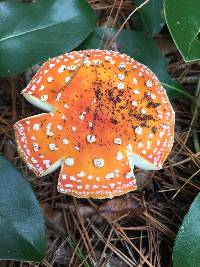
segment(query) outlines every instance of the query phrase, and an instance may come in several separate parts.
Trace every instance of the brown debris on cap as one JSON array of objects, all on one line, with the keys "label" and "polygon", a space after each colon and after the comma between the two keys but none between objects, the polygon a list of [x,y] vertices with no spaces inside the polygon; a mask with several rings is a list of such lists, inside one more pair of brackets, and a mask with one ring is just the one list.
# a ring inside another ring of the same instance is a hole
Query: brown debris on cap
[{"label": "brown debris on cap", "polygon": [[87,50],[68,53],[62,56],[52,59],[44,64],[27,87],[22,92],[28,101],[40,108],[50,112],[28,118],[15,123],[16,136],[20,153],[34,173],[39,176],[45,175],[51,172],[61,165],[61,171],[58,183],[58,191],[78,197],[109,198],[124,194],[137,188],[133,172],[134,166],[148,170],[156,170],[161,168],[173,145],[174,131],[174,113],[165,91],[153,73],[145,66],[132,59],[126,55],[122,55],[117,52],[103,50]]}]

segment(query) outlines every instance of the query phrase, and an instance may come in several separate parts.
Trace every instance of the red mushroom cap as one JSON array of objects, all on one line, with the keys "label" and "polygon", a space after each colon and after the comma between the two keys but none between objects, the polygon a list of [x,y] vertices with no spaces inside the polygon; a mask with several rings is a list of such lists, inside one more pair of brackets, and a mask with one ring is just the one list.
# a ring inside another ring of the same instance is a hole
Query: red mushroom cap
[{"label": "red mushroom cap", "polygon": [[41,176],[48,174],[61,165],[61,171],[58,183],[58,191],[79,197],[110,198],[136,189],[136,183],[133,172],[134,165],[143,169],[152,170],[161,169],[163,164],[172,147],[174,135],[174,113],[165,91],[153,73],[145,66],[132,59],[126,55],[122,55],[117,52],[103,50],[87,50],[72,52],[52,59],[43,65],[30,83],[22,92],[27,100],[38,107],[50,112],[24,119],[15,124],[17,144],[21,155],[36,175]]}]

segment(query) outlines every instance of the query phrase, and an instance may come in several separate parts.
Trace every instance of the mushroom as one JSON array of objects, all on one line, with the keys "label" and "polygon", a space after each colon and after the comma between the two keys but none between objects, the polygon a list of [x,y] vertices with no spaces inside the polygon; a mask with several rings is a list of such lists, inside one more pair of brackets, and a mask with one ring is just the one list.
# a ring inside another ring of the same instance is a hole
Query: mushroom
[{"label": "mushroom", "polygon": [[70,52],[54,58],[45,63],[22,92],[23,96],[32,104],[47,112],[20,120],[14,125],[19,153],[33,172],[40,177],[48,174],[61,166],[61,170],[58,181],[58,191],[82,198],[111,198],[136,189],[136,182],[133,171],[135,167],[147,170],[160,170],[172,147],[174,136],[174,112],[165,91],[154,74],[145,66],[126,55],[111,51],[103,50],[86,50]]}]

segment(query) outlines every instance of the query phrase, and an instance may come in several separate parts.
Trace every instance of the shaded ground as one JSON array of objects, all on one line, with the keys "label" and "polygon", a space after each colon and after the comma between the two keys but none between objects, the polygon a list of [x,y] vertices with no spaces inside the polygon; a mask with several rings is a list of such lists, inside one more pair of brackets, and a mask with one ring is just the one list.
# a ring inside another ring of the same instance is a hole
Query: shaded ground
[{"label": "shaded ground", "polygon": [[[194,112],[195,107],[189,99],[181,99],[172,102],[176,115],[176,128],[175,143],[172,151],[162,171],[145,172],[137,169],[136,174],[139,190],[109,201],[103,200],[81,200],[57,193],[56,187],[58,172],[39,179],[34,176],[20,159],[17,151],[12,127],[14,122],[20,119],[40,112],[22,98],[20,94],[21,89],[25,87],[30,72],[16,77],[0,79],[0,150],[27,178],[31,184],[44,211],[47,229],[47,234],[49,242],[48,252],[45,260],[40,264],[17,263],[12,261],[0,263],[0,266],[74,266],[110,266],[115,267],[136,266],[167,267],[171,266],[171,256],[174,238],[184,215],[200,188],[199,176],[200,168],[200,152],[195,151],[194,141],[198,146],[198,136],[200,121],[197,112]],[[172,77],[176,77],[191,94],[195,95],[199,74],[200,64],[196,62],[189,64],[184,63],[172,42],[168,33],[165,29],[157,40],[162,51],[170,60],[168,69]],[[100,16],[99,26],[104,24],[114,1],[101,1],[89,0],[91,4]],[[119,8],[119,16],[114,25],[119,28],[126,17],[133,9],[132,0],[122,1],[117,0],[115,14]],[[127,23],[126,27],[130,29],[131,25]]]}]

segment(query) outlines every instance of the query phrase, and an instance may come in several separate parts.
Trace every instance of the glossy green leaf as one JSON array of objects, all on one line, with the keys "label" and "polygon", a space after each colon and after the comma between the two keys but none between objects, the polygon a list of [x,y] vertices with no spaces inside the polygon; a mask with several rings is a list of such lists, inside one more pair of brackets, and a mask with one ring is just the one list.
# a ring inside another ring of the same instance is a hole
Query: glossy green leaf
[{"label": "glossy green leaf", "polygon": [[165,15],[168,27],[176,45],[183,57],[186,62],[192,61],[200,59],[200,0],[165,0]]},{"label": "glossy green leaf", "polygon": [[[160,81],[164,83],[163,85],[166,89],[168,94],[170,98],[175,98],[181,95],[185,95],[191,97],[181,86],[178,81],[175,81],[171,79],[167,71],[167,59],[162,55],[153,38],[147,37],[144,33],[140,32],[133,31],[127,30],[122,30],[118,38],[111,47],[114,51],[116,49],[120,52],[125,53],[147,66],[156,74]],[[94,33],[89,36],[81,46],[80,49],[96,48],[100,48],[101,40],[104,33],[105,33],[101,47],[102,49],[104,43],[108,40],[112,39],[116,32],[115,30],[107,29],[99,27],[94,32]]]},{"label": "glossy green leaf", "polygon": [[86,0],[41,0],[35,1],[31,4],[13,0],[0,2],[0,57],[1,61],[0,68],[0,76],[7,76],[19,73],[36,63],[44,61],[51,57],[58,55],[71,50],[78,46],[93,30],[95,26],[96,17],[94,12],[88,4]]},{"label": "glossy green leaf", "polygon": [[12,164],[0,155],[0,228],[0,259],[13,259],[23,261],[41,261],[45,254],[46,246],[46,242],[43,217],[39,205],[33,192],[30,186],[25,179],[15,168]]},{"label": "glossy green leaf", "polygon": [[[139,14],[139,18],[134,19],[135,15],[133,17],[134,22],[134,26],[136,30],[142,30],[142,31],[150,33],[152,35],[159,33],[165,24],[164,11],[163,13],[164,4],[164,0],[150,0],[150,1],[141,8],[140,8],[138,12]],[[141,5],[144,1],[145,0],[134,0],[134,2],[137,6]]]},{"label": "glossy green leaf", "polygon": [[177,235],[174,246],[173,257],[173,267],[199,267],[200,265],[200,193],[199,193],[193,202],[189,210],[189,211],[185,217]]}]

